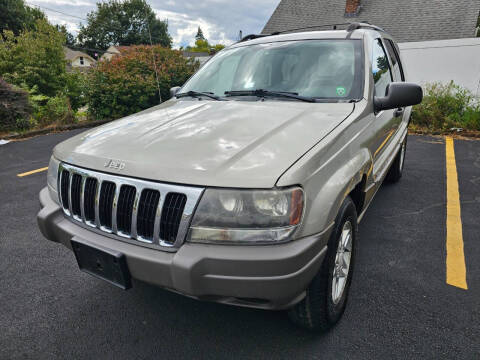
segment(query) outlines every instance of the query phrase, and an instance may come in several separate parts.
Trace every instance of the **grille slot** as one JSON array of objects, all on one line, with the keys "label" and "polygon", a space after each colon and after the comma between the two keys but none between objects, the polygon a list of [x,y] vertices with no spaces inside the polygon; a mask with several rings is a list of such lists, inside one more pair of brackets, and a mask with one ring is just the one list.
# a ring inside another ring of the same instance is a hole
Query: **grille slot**
[{"label": "grille slot", "polygon": [[165,199],[163,207],[160,225],[160,237],[164,242],[172,244],[175,242],[178,233],[179,227],[182,217],[187,199],[186,194],[176,193],[168,193]]},{"label": "grille slot", "polygon": [[68,170],[63,170],[61,173],[60,185],[61,189],[60,188],[61,194],[61,198],[62,204],[64,209],[69,209],[69,188],[70,174]]},{"label": "grille slot", "polygon": [[117,208],[117,223],[118,231],[121,231],[122,233],[130,235],[131,234],[132,216],[133,208],[136,192],[135,187],[128,185],[123,185],[120,190]]},{"label": "grille slot", "polygon": [[81,188],[82,178],[81,176],[77,174],[73,174],[71,180],[71,202],[72,212],[74,216],[81,217]]},{"label": "grille slot", "polygon": [[95,200],[97,188],[97,180],[94,178],[88,177],[85,182],[84,197],[84,208],[85,220],[91,223],[95,223]]},{"label": "grille slot", "polygon": [[109,233],[111,237],[121,240],[167,251],[175,251],[184,243],[187,233],[189,223],[195,207],[204,189],[197,187],[169,184],[119,176],[81,168],[60,162],[58,174],[58,191],[65,216],[85,227],[93,227],[98,232]]},{"label": "grille slot", "polygon": [[115,183],[108,181],[104,181],[101,186],[99,202],[99,215],[100,225],[108,229],[112,229],[112,209],[115,192],[116,187]]},{"label": "grille slot", "polygon": [[160,194],[157,190],[145,189],[142,193],[140,199],[138,207],[137,222],[137,234],[144,239],[149,240],[153,239],[154,230],[154,226],[157,209],[160,198]]}]

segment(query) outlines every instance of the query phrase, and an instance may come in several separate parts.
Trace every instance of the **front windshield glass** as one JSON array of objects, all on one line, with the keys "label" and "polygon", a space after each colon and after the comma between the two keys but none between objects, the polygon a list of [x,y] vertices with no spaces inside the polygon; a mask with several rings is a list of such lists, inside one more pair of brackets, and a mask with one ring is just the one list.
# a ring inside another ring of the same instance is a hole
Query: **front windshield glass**
[{"label": "front windshield glass", "polygon": [[263,90],[295,93],[302,96],[324,99],[341,100],[358,99],[362,97],[362,71],[361,41],[357,40],[308,40],[302,41],[277,42],[243,46],[222,51],[215,56],[188,81],[179,92],[184,93],[192,91],[213,93],[218,96],[225,96],[225,91],[244,91]]}]

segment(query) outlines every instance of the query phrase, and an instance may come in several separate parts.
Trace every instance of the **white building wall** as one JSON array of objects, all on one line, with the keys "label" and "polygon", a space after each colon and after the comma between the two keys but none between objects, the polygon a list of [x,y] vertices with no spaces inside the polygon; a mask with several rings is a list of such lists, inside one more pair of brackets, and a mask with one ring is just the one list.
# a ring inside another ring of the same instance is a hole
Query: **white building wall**
[{"label": "white building wall", "polygon": [[83,66],[80,61],[80,57],[78,57],[72,61],[72,67],[87,67],[92,66],[93,62],[87,57],[83,57]]},{"label": "white building wall", "polygon": [[400,43],[401,56],[405,64],[408,80],[422,84],[433,82],[441,82],[446,83],[452,80],[457,84],[462,86],[468,89],[478,96],[480,96],[480,38],[473,38],[469,39],[460,39],[418,42]]}]

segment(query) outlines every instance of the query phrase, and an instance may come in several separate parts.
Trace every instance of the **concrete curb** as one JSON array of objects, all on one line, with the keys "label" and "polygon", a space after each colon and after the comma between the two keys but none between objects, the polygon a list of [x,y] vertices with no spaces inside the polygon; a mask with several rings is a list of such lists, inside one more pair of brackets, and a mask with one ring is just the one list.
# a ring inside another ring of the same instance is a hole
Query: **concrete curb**
[{"label": "concrete curb", "polygon": [[63,125],[41,129],[29,131],[22,133],[15,133],[0,137],[4,140],[13,140],[27,138],[50,133],[77,129],[84,128],[89,128],[98,126],[107,123],[113,120],[101,120],[99,121],[88,122],[73,124]]}]

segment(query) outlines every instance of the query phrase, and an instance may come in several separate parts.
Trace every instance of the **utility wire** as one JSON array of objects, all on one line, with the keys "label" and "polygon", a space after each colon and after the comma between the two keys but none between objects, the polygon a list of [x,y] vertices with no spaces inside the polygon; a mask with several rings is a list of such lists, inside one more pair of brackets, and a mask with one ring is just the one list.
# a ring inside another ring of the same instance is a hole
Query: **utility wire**
[{"label": "utility wire", "polygon": [[42,8],[46,10],[62,14],[66,16],[67,16],[79,19],[88,22],[88,20],[84,18],[74,15],[69,14],[61,11],[56,10],[43,6],[35,4],[29,2],[25,2],[28,4],[32,6],[39,7],[37,8]]}]

